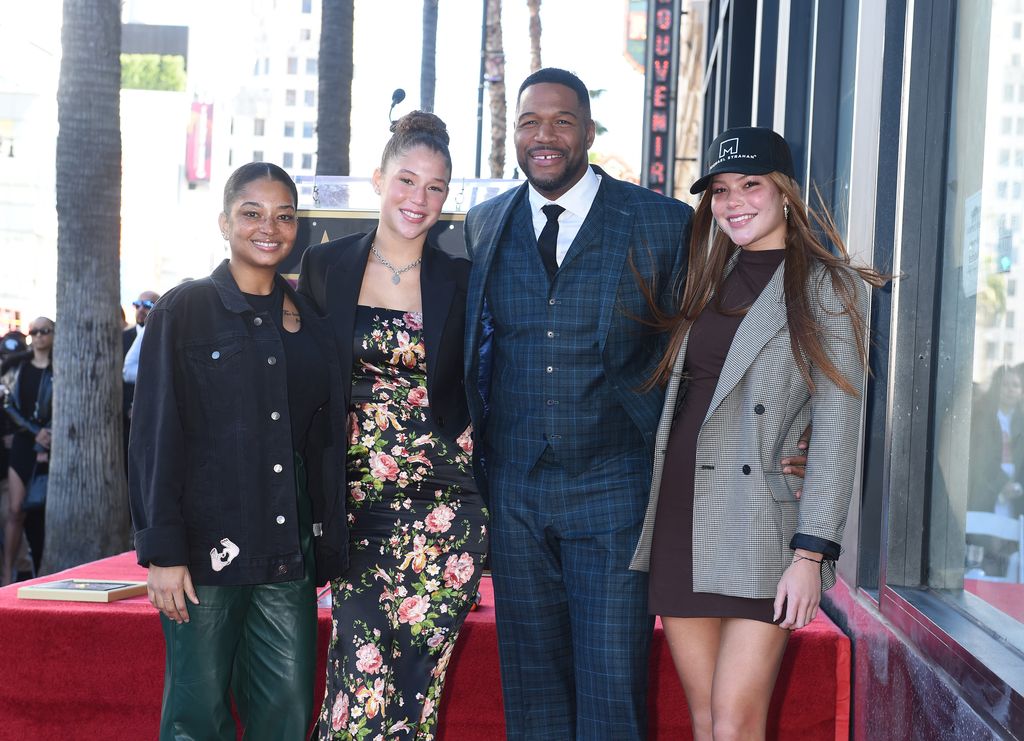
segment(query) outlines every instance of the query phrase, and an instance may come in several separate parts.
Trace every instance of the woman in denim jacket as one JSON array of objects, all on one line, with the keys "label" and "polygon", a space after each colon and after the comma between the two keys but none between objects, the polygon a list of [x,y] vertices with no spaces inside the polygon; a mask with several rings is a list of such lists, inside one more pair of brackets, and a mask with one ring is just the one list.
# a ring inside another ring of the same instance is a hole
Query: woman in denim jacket
[{"label": "woman in denim jacket", "polygon": [[236,738],[228,694],[232,693],[248,739],[300,739],[306,736],[312,717],[317,622],[315,587],[342,572],[348,557],[342,456],[334,454],[331,437],[344,441],[344,411],[329,390],[337,385],[338,368],[330,334],[305,300],[275,271],[292,249],[296,236],[296,189],[288,175],[274,164],[252,163],[239,168],[226,182],[220,228],[232,255],[207,278],[186,283],[168,292],[150,313],[141,350],[129,453],[129,485],[139,564],[148,566],[148,598],[160,612],[168,652],[160,738]]}]

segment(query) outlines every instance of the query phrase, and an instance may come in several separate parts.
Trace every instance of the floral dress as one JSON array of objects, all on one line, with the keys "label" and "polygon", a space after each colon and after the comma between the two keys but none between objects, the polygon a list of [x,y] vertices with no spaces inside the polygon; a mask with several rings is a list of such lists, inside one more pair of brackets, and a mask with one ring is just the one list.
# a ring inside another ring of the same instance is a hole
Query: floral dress
[{"label": "floral dress", "polygon": [[481,563],[487,547],[486,512],[471,475],[472,440],[469,428],[455,441],[440,436],[430,420],[421,314],[360,306],[357,311],[348,457],[348,511],[351,543],[349,572],[332,583],[333,627],[328,656],[326,692],[317,727],[320,739],[434,739],[446,668],[459,630],[471,606],[481,574]]}]

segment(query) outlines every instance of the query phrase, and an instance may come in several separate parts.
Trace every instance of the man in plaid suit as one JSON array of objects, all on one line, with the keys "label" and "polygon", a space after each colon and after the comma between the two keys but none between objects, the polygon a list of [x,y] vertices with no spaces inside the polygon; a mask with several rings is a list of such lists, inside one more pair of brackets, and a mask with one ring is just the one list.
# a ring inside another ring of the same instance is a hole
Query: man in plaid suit
[{"label": "man in plaid suit", "polygon": [[468,291],[466,377],[471,415],[477,432],[480,482],[491,509],[491,553],[508,739],[641,739],[646,732],[646,682],[652,619],[647,613],[647,575],[627,570],[640,531],[650,480],[653,442],[664,394],[640,389],[664,352],[664,339],[643,322],[651,318],[647,293],[667,309],[676,305],[686,264],[691,209],[682,203],[613,178],[588,163],[587,152],[595,136],[587,88],[574,74],[548,67],[528,76],[519,91],[515,132],[517,159],[529,183],[477,206],[466,217],[467,244],[474,262]]}]

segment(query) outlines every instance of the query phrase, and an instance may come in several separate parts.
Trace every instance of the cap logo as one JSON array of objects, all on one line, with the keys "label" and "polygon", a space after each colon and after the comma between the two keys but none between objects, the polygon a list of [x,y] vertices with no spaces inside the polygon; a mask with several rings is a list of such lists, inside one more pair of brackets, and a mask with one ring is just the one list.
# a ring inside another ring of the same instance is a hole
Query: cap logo
[{"label": "cap logo", "polygon": [[720,143],[720,147],[719,156],[720,158],[730,154],[738,154],[739,138],[733,138],[731,139],[725,140]]}]

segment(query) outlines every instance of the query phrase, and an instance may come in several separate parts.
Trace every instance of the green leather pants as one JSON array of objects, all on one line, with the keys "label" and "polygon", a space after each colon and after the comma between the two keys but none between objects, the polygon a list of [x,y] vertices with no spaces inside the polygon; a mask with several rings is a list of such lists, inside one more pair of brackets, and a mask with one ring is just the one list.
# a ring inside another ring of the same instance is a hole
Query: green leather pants
[{"label": "green leather pants", "polygon": [[301,541],[306,566],[304,579],[289,582],[249,586],[195,587],[200,605],[188,604],[190,622],[179,625],[161,615],[166,645],[166,665],[160,741],[235,741],[235,722],[231,714],[230,694],[234,697],[247,741],[301,741],[307,737],[313,714],[313,695],[316,664],[317,616],[312,538],[312,516],[301,459],[296,455],[296,472]]}]

